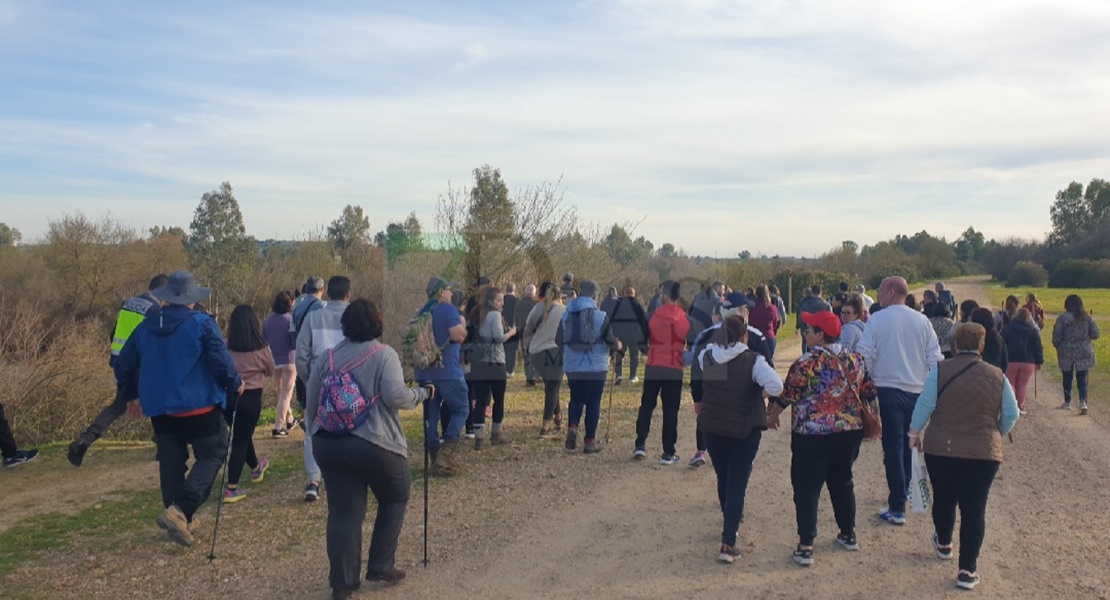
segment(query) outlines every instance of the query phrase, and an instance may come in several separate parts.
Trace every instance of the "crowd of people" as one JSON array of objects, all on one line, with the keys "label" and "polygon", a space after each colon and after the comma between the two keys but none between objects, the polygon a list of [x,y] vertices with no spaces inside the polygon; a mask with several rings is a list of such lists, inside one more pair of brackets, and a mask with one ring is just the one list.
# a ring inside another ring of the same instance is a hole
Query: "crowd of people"
[{"label": "crowd of people", "polygon": [[[692,467],[713,464],[723,524],[718,560],[735,562],[746,491],[764,431],[779,429],[780,415],[790,409],[791,467],[798,540],[792,559],[802,566],[813,565],[820,489],[827,487],[838,530],[836,542],[846,550],[859,550],[852,469],[866,434],[881,437],[889,498],[878,517],[895,526],[906,523],[913,451],[923,451],[934,493],[932,546],[939,559],[951,559],[957,507],[961,514],[958,586],[972,589],[979,581],[976,563],[984,535],[986,499],[1002,459],[1001,439],[1025,412],[1028,383],[1045,362],[1039,334],[1045,323],[1043,308],[1032,293],[1024,305],[1013,295],[997,313],[968,300],[960,304],[940,282],[917,302],[901,277],[885,278],[872,300],[862,285],[841,284],[827,299],[819,285],[807,290],[796,321],[803,349],[783,379],[775,370],[777,340],[787,315],[779,289],[769,284],[736,291],[720,281],[708,285],[687,302],[675,280],[659,284],[645,307],[630,286],[620,294],[589,279],[525,285],[519,299],[512,283],[500,288],[482,276],[466,294],[453,282],[432,276],[412,327],[425,323],[429,334],[406,337],[406,344],[426,340],[435,359],[412,370],[416,386],[407,385],[401,355],[381,341],[383,317],[372,299],[353,299],[347,277],[309,278],[299,292],[279,291],[264,321],[250,305],[235,306],[223,333],[201,304],[210,294],[187,271],[153,277],[147,292],[123,302],[109,348],[118,389],[114,400],[69,447],[69,461],[80,467],[88,449],[123,413],[139,411],[153,423],[164,509],[156,522],[176,544],[193,545],[196,509],[208,499],[221,466],[228,465],[221,501],[234,504],[248,496],[239,483],[246,465],[252,483],[263,482],[269,463],[253,446],[266,378],[273,378],[277,394],[273,437],[285,437],[299,424],[304,433],[305,502],[316,501],[327,488],[329,580],[335,598],[352,595],[362,580],[394,583],[405,578],[394,559],[411,487],[407,441],[397,411],[424,407],[424,441],[433,475],[452,476],[464,471],[461,443],[472,439],[474,451],[504,443],[506,384],[522,358],[525,385],[544,388],[539,439],[562,435],[566,451],[602,452],[598,431],[605,385],[638,384],[640,356],[645,364],[632,459],[646,459],[654,409],[662,404],[660,465],[679,463],[678,423],[686,368],[697,421]],[[1077,381],[1080,414],[1087,414],[1088,378],[1099,328],[1076,295],[1069,296],[1051,334],[1063,374],[1064,409],[1071,409],[1072,381]],[[36,450],[18,451],[0,407],[0,446],[6,467],[32,460]],[[369,490],[378,506],[365,573],[361,573],[361,530]],[[866,425],[881,416],[881,435]],[[305,419],[295,417],[294,396]]]}]

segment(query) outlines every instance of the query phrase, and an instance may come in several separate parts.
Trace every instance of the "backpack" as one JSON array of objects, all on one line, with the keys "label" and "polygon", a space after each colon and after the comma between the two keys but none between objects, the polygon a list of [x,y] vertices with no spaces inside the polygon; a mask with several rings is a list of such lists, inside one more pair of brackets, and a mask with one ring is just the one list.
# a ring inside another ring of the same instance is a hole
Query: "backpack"
[{"label": "backpack", "polygon": [[[409,330],[404,339],[403,346],[403,354],[406,363],[419,370],[443,367],[443,360],[442,353],[447,344],[442,347],[436,343],[433,326],[433,309],[422,311],[409,322]],[[446,343],[450,343],[449,337]]]},{"label": "backpack", "polygon": [[329,370],[324,374],[321,385],[316,421],[321,428],[330,433],[348,433],[363,424],[369,416],[369,409],[376,403],[380,396],[380,391],[368,400],[364,396],[356,380],[351,376],[350,371],[364,363],[386,345],[380,344],[374,348],[368,350],[337,370],[334,363],[334,349],[328,349]]},{"label": "backpack", "polygon": [[955,298],[950,290],[945,289],[940,292],[938,296],[938,301],[947,306],[950,310],[954,318],[958,315],[957,311],[958,307]]}]

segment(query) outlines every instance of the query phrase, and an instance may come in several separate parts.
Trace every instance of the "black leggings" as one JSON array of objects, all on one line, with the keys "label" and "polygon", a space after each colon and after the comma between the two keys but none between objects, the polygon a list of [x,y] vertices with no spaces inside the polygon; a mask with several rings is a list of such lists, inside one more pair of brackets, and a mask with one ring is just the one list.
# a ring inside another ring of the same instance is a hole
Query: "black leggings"
[{"label": "black leggings", "polygon": [[967,459],[925,454],[926,465],[933,488],[933,506],[932,513],[936,534],[941,545],[951,545],[955,525],[957,505],[960,513],[959,569],[976,572],[978,556],[985,536],[985,513],[989,492],[1000,465],[997,461]]},{"label": "black leggings", "polygon": [[257,388],[247,389],[237,398],[230,394],[224,414],[225,420],[230,426],[234,422],[232,432],[231,452],[228,464],[228,485],[238,485],[244,463],[252,469],[257,468],[259,463],[253,443],[253,436],[260,417],[262,398],[262,388]]},{"label": "black leggings", "polygon": [[538,352],[530,355],[536,373],[542,378],[544,385],[544,400],[543,421],[551,421],[553,417],[561,414],[560,401],[559,397],[563,378],[562,353],[557,349],[551,349]]},{"label": "black leggings", "polygon": [[498,424],[503,423],[506,386],[506,380],[474,380],[476,400],[471,413],[471,419],[476,428],[484,426],[486,417],[485,412],[490,403],[492,396],[493,408],[492,415],[493,423]]}]

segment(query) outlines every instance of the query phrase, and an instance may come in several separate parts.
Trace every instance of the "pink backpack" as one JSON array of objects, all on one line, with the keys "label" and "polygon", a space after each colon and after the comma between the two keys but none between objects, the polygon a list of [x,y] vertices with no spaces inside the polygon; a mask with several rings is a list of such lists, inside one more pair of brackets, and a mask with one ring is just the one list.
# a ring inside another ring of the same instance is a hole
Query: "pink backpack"
[{"label": "pink backpack", "polygon": [[316,423],[327,432],[336,433],[349,433],[365,422],[369,414],[369,410],[380,397],[380,391],[369,399],[366,399],[356,380],[351,376],[350,371],[363,364],[386,345],[380,344],[353,359],[348,363],[337,370],[334,363],[334,349],[328,349],[329,372],[325,373],[322,380],[316,418]]}]

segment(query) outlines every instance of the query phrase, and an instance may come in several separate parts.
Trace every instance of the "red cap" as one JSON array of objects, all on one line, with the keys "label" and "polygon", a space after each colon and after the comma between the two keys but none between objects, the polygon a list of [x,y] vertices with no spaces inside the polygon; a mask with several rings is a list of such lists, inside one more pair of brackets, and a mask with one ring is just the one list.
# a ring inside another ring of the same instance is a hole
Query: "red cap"
[{"label": "red cap", "polygon": [[839,338],[841,331],[841,321],[832,311],[820,311],[815,313],[801,313],[802,321],[806,324],[818,328],[827,335],[835,338]]}]

